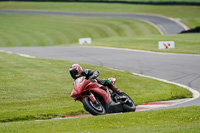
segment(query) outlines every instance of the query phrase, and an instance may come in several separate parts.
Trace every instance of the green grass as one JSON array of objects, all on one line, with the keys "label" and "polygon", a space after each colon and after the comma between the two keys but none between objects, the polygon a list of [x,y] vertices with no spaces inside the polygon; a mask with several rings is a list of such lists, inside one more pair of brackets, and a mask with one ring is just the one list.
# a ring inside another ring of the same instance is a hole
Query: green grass
[{"label": "green grass", "polygon": [[0,47],[17,46],[39,46],[62,45],[71,45],[71,43],[78,42],[78,38],[90,37],[93,39],[113,37],[122,37],[126,36],[129,37],[137,35],[143,35],[160,34],[158,30],[154,27],[146,22],[130,19],[104,18],[106,19],[98,18],[74,17],[55,16],[35,15],[4,15],[0,14]]},{"label": "green grass", "polygon": [[200,113],[199,115],[200,110],[200,106],[192,107],[172,109],[161,110],[141,112],[131,113],[126,113],[114,115],[108,115],[91,117],[71,119],[56,120],[40,121],[13,122],[5,123],[0,123],[0,131],[4,133],[12,133],[16,132],[25,133],[30,132],[28,133],[33,133],[37,132],[44,133],[48,132],[49,133],[62,132],[69,133],[73,132],[74,133],[79,133],[81,132],[86,133],[90,132],[95,133],[107,133],[111,132],[120,133],[133,133],[131,132],[140,133],[180,133],[186,133],[184,132],[193,133],[198,133],[200,129]]},{"label": "green grass", "polygon": [[[105,18],[96,18],[74,17],[35,15],[4,15],[0,14],[0,47],[17,46],[39,46],[62,45],[78,45],[78,38],[87,37],[91,37],[95,46],[104,46],[137,49],[152,51],[169,52],[180,53],[199,54],[200,48],[199,41],[199,34],[186,34],[182,35],[160,36],[158,30],[151,25],[140,21],[129,19]],[[57,3],[17,2],[0,2],[0,9],[23,9],[46,10],[64,11],[87,12],[109,12],[122,13],[145,13],[162,15],[177,18],[183,22],[191,28],[193,28],[200,25],[200,16],[199,12],[200,8],[199,6],[162,6],[140,5],[115,4],[75,3]],[[170,40],[175,41],[176,49],[160,50],[157,47],[158,41],[168,41]]]},{"label": "green grass", "polygon": [[0,9],[20,9],[41,10],[49,10],[60,11],[81,12],[106,12],[111,13],[109,12],[116,13],[139,13],[154,14],[161,15],[169,17],[177,18],[184,22],[189,20],[188,26],[192,28],[194,26],[192,25],[199,26],[200,22],[196,23],[196,21],[193,25],[193,21],[200,18],[199,9],[200,11],[200,6],[170,6],[172,5],[167,6],[159,5],[155,6],[151,5],[143,5],[123,4],[116,4],[96,3],[63,3],[55,2],[57,3],[45,2],[17,2],[1,2],[0,5]]},{"label": "green grass", "polygon": [[[180,53],[195,54],[200,54],[199,34],[190,34],[168,35],[163,36],[159,34],[158,30],[151,25],[141,21],[130,19],[120,19],[110,18],[102,19],[100,18],[70,17],[50,16],[30,15],[0,15],[1,19],[0,20],[0,47],[21,46],[37,46],[66,45],[78,45],[78,39],[84,37],[91,37],[93,41],[93,46],[99,46],[114,47],[136,49],[151,51],[168,52]],[[175,41],[175,49],[161,50],[158,49],[158,41]]]},{"label": "green grass", "polygon": [[[110,47],[125,48],[142,50],[151,51],[161,52],[176,53],[196,54],[200,54],[200,37],[199,39],[200,34],[198,33],[194,34],[187,34],[171,35],[167,35],[163,36],[159,35],[155,35],[149,36],[151,35],[145,36],[126,37],[116,38],[98,39],[93,42],[92,46],[99,46]],[[171,49],[161,49],[163,50],[158,49],[158,42],[160,41],[175,41],[175,48]]]},{"label": "green grass", "polygon": [[200,17],[196,17],[192,18],[191,16],[191,18],[187,18],[183,19],[182,20],[183,23],[190,26],[191,30],[193,28],[199,27],[200,25]]},{"label": "green grass", "polygon": [[[72,80],[68,72],[69,68],[74,62],[31,58],[22,57],[14,54],[9,54],[0,52],[0,94],[0,122],[25,120],[44,119],[56,117],[86,113],[83,108],[81,102],[75,102],[70,96],[71,92],[73,88],[72,84]],[[178,86],[165,83],[151,79],[145,78],[138,76],[132,75],[131,73],[118,71],[105,68],[101,67],[82,64],[83,69],[89,68],[88,69],[98,70],[101,74],[100,78],[105,78],[114,77],[118,79],[116,86],[131,96],[137,105],[139,104],[146,103],[152,101],[168,100],[188,97],[192,97],[192,93]]]}]

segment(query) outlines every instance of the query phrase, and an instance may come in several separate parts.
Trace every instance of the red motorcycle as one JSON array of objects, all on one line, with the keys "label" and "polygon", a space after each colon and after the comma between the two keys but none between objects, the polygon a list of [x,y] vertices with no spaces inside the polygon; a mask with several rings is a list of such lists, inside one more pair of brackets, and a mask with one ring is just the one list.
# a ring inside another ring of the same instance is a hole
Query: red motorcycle
[{"label": "red motorcycle", "polygon": [[[88,80],[84,77],[78,77],[74,82],[74,88],[72,92],[71,93],[71,97],[83,103],[83,105],[84,109],[93,115],[101,115],[109,113],[128,112],[135,111],[136,109],[135,104],[131,98],[126,94],[124,93],[120,94],[120,95],[114,92],[111,93],[107,86],[106,87],[100,84],[95,80],[89,81],[91,80]],[[115,80],[114,78],[110,78],[109,80],[114,84]]]}]

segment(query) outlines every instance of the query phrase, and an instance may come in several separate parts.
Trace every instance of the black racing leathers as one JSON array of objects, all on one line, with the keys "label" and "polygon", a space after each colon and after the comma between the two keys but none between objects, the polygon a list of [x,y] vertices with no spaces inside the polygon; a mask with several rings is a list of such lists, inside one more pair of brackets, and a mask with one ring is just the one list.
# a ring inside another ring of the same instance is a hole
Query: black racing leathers
[{"label": "black racing leathers", "polygon": [[86,69],[82,71],[81,75],[86,77],[86,79],[90,80],[95,79],[99,76],[99,72],[97,71],[93,71],[89,69]]}]

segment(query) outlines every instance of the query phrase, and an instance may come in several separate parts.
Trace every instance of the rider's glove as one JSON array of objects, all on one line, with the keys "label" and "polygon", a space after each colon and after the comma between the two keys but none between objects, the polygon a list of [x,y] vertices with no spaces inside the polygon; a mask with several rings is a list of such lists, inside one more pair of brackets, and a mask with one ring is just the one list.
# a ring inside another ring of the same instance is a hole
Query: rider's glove
[{"label": "rider's glove", "polygon": [[98,71],[94,71],[93,75],[90,76],[89,79],[90,80],[96,79],[99,75],[99,72]]}]

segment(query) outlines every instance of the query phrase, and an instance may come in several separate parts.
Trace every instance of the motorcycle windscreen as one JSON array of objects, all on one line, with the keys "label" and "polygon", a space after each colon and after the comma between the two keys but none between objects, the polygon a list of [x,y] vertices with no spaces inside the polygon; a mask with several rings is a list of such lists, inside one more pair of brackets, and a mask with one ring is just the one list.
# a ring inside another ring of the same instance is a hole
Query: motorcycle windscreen
[{"label": "motorcycle windscreen", "polygon": [[86,87],[88,86],[89,82],[88,80],[85,80],[85,77],[80,77],[76,79],[76,81],[75,79],[73,83],[74,87],[74,92],[77,93],[73,95],[77,95],[77,96],[84,92]]}]

